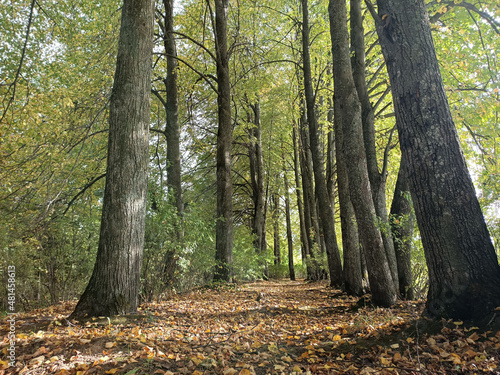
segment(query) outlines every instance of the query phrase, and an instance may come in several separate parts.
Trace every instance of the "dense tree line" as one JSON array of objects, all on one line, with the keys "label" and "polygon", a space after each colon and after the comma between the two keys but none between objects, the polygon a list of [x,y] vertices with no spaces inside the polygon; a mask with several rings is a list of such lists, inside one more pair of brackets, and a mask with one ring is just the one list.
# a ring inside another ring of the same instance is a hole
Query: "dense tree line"
[{"label": "dense tree line", "polygon": [[[79,4],[40,5],[34,2],[1,6],[5,34],[2,80],[2,167],[1,226],[5,236],[0,244],[5,263],[21,261],[31,266],[21,275],[26,309],[41,303],[80,296],[97,254],[94,271],[74,316],[123,313],[135,309],[140,298],[163,298],[168,292],[208,282],[290,276],[317,280],[329,277],[330,284],[356,296],[370,291],[375,304],[390,306],[399,298],[422,296],[428,282],[427,314],[481,320],[500,304],[497,241],[495,138],[498,134],[498,9],[491,3],[417,1],[412,8],[397,0],[362,1],[296,2],[161,1],[126,0],[123,5],[90,0]],[[466,159],[476,182],[475,189],[466,164]]]}]

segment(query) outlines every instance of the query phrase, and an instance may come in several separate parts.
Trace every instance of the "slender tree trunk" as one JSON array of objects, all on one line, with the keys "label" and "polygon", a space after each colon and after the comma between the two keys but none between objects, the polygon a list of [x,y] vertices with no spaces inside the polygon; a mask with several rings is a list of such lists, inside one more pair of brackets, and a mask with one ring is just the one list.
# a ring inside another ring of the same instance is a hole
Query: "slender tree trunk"
[{"label": "slender tree trunk", "polygon": [[353,78],[350,59],[349,40],[347,24],[347,13],[345,0],[330,0],[329,5],[333,59],[335,100],[339,102],[337,107],[341,113],[343,136],[343,143],[346,160],[350,160],[347,167],[351,200],[355,211],[361,242],[366,256],[369,278],[373,301],[376,305],[391,306],[396,300],[396,294],[380,231],[376,223],[376,215],[372,197],[363,142],[361,107],[357,94]]},{"label": "slender tree trunk", "polygon": [[[340,212],[344,266],[344,291],[350,295],[359,296],[364,293],[361,257],[361,250],[354,209],[351,202],[349,186],[343,141],[342,122],[341,118],[342,114],[339,109],[335,109],[334,123],[337,167],[337,178]],[[339,105],[335,100],[334,105]]]},{"label": "slender tree trunk", "polygon": [[218,119],[219,123],[217,137],[217,211],[216,234],[216,268],[214,274],[214,280],[231,281],[232,277],[233,251],[233,214],[231,168],[232,131],[231,114],[231,101],[229,67],[229,58],[227,46],[227,23],[229,0],[215,0],[215,24],[218,96]]},{"label": "slender tree trunk", "polygon": [[353,76],[361,106],[362,113],[363,133],[363,139],[365,148],[369,178],[375,209],[380,225],[382,229],[381,233],[384,247],[391,271],[393,281],[398,293],[398,272],[394,244],[390,228],[387,210],[386,194],[387,166],[388,161],[386,156],[383,162],[382,171],[379,170],[376,146],[375,127],[374,111],[370,101],[368,90],[366,83],[365,68],[365,49],[363,19],[361,5],[361,0],[350,0],[351,49],[353,50],[352,64]]},{"label": "slender tree trunk", "polygon": [[252,222],[252,232],[255,236],[254,246],[260,255],[265,249],[265,219],[264,210],[265,206],[264,199],[265,197],[262,148],[260,111],[260,105],[258,102],[252,105],[253,117],[253,127],[250,128],[249,133],[249,153],[251,182],[253,195],[254,211]]},{"label": "slender tree trunk", "polygon": [[310,144],[313,162],[313,167],[316,193],[318,198],[319,214],[327,255],[330,274],[330,280],[331,286],[342,286],[343,282],[342,265],[336,237],[334,222],[332,220],[334,216],[325,178],[324,160],[322,156],[319,129],[316,116],[314,92],[312,83],[311,68],[309,45],[309,39],[308,0],[302,0],[302,13],[303,17],[302,28],[303,58],[304,87],[307,110],[307,118],[309,129]]},{"label": "slender tree trunk", "polygon": [[401,161],[390,212],[391,223],[398,268],[398,277],[400,296],[404,299],[410,300],[414,298],[413,287],[411,261],[411,243],[414,227],[414,216],[411,201],[408,196],[409,194],[409,187],[404,158]]},{"label": "slender tree trunk", "polygon": [[108,316],[132,312],[137,310],[145,229],[147,186],[150,105],[154,10],[154,2],[150,0],[125,0],[123,6],[115,76],[110,104],[108,156],[106,180],[99,243],[97,257],[92,276],[71,317],[78,318],[89,316]]},{"label": "slender tree trunk", "polygon": [[309,251],[308,232],[307,232],[304,214],[304,210],[302,200],[302,192],[301,188],[299,160],[298,139],[296,125],[294,123],[293,134],[294,162],[295,181],[297,200],[297,206],[299,214],[300,233],[302,262],[307,264],[306,261]]},{"label": "slender tree trunk", "polygon": [[[167,72],[164,81],[166,97],[165,105],[166,119],[166,125],[164,133],[167,144],[167,181],[169,197],[170,201],[175,205],[179,220],[175,224],[175,232],[178,243],[181,242],[184,236],[182,220],[184,213],[184,206],[182,192],[180,145],[180,129],[178,119],[178,103],[177,70],[178,65],[176,57],[177,55],[174,33],[173,0],[163,0],[165,11],[165,18],[163,34],[164,36],[163,42],[166,55],[167,67]],[[175,275],[177,268],[177,248],[175,247],[167,251],[165,262],[165,280],[167,284],[173,284],[175,281]]]},{"label": "slender tree trunk", "polygon": [[311,154],[309,148],[309,140],[307,134],[306,114],[304,112],[301,121],[302,128],[300,138],[301,142],[299,147],[301,158],[301,164],[302,180],[304,195],[304,211],[306,222],[306,228],[308,236],[309,246],[308,262],[310,271],[309,276],[311,280],[318,280],[322,279],[324,272],[320,258],[322,242],[320,235],[319,221],[316,204],[313,183]]},{"label": "slender tree trunk", "polygon": [[378,0],[378,13],[371,9],[386,62],[391,84],[401,149],[407,163],[409,184],[429,271],[429,289],[425,312],[432,316],[458,319],[479,320],[494,314],[494,308],[500,305],[500,268],[462,151],[445,92],[432,38],[425,2],[421,0],[409,2],[405,0]]},{"label": "slender tree trunk", "polygon": [[281,258],[280,237],[280,227],[279,223],[280,217],[280,210],[279,197],[277,193],[273,193],[271,197],[272,205],[273,235],[274,233],[274,265],[281,265]]},{"label": "slender tree trunk", "polygon": [[284,162],[283,169],[284,178],[285,198],[285,204],[286,226],[287,239],[288,253],[288,260],[289,272],[290,280],[295,280],[294,258],[293,247],[292,226],[291,222],[290,205],[289,188],[289,184],[286,171],[285,158],[283,154],[283,164]]}]

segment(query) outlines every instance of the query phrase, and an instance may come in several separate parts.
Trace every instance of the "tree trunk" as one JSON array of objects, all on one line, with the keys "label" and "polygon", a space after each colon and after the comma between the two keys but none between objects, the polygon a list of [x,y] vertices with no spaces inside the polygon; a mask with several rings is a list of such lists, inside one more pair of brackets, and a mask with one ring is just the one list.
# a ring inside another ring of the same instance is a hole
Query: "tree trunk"
[{"label": "tree trunk", "polygon": [[410,2],[403,0],[378,0],[378,14],[371,8],[390,77],[401,149],[407,162],[409,184],[429,271],[429,289],[425,312],[432,316],[458,319],[479,320],[494,313],[494,308],[500,305],[500,268],[462,152],[447,100],[433,43],[425,2],[421,0]]},{"label": "tree trunk", "polygon": [[214,274],[214,280],[225,281],[231,281],[232,277],[233,251],[233,215],[231,169],[231,159],[232,137],[230,80],[229,73],[229,57],[227,47],[227,23],[229,0],[215,0],[215,33],[217,68],[218,104],[217,162],[217,211],[216,234],[216,266]]},{"label": "tree trunk", "polygon": [[108,157],[105,189],[97,258],[91,278],[71,317],[78,318],[89,316],[108,316],[133,312],[137,310],[144,239],[147,190],[147,176],[149,160],[149,129],[154,12],[154,2],[150,0],[125,0],[123,6],[115,76],[110,104]]},{"label": "tree trunk", "polygon": [[281,256],[280,239],[279,216],[280,216],[279,209],[279,197],[277,193],[273,193],[271,197],[272,207],[273,235],[274,233],[274,265],[281,265]]},{"label": "tree trunk", "polygon": [[303,16],[302,29],[304,87],[307,110],[307,119],[309,127],[310,146],[312,155],[315,186],[318,199],[318,210],[322,232],[325,244],[330,274],[330,285],[339,287],[343,285],[342,267],[333,220],[334,216],[332,206],[328,192],[326,181],[324,163],[322,155],[320,137],[315,108],[315,100],[312,82],[309,46],[309,37],[308,0],[302,0],[302,12]]},{"label": "tree trunk", "polygon": [[363,143],[361,108],[353,78],[350,58],[349,41],[347,25],[347,13],[345,0],[330,0],[329,5],[333,59],[335,100],[339,102],[337,107],[341,113],[343,137],[343,143],[346,160],[350,160],[347,167],[351,201],[355,211],[361,241],[366,257],[371,291],[374,304],[384,306],[391,306],[396,300],[396,294],[382,240],[380,230],[376,223],[376,215],[372,197],[367,168],[366,156]]},{"label": "tree trunk", "polygon": [[[361,250],[355,214],[350,197],[349,186],[343,141],[342,122],[341,117],[342,113],[339,109],[335,109],[334,123],[336,150],[337,179],[342,236],[344,267],[344,291],[350,295],[359,296],[364,293],[363,282],[363,276],[361,258]],[[336,100],[334,106],[338,105]]]},{"label": "tree trunk", "polygon": [[299,146],[302,177],[302,183],[304,195],[304,212],[306,223],[307,236],[309,243],[309,252],[307,260],[308,268],[308,279],[313,280],[319,280],[323,278],[324,271],[319,257],[322,245],[320,235],[319,223],[314,192],[312,172],[312,162],[309,147],[309,140],[307,134],[307,120],[304,112],[301,119],[301,128],[300,138],[301,142]]},{"label": "tree trunk", "polygon": [[[173,0],[163,0],[165,11],[165,20],[163,34],[164,49],[166,54],[167,68],[166,76],[164,80],[166,99],[165,103],[166,123],[164,134],[167,144],[167,183],[169,196],[169,200],[175,205],[179,220],[175,224],[175,233],[177,241],[180,243],[184,235],[182,220],[184,212],[184,207],[182,191],[180,147],[180,132],[178,116],[177,59],[176,47],[174,34],[173,13]],[[175,275],[177,268],[177,249],[174,247],[168,250],[165,261],[165,279],[166,283],[172,285],[175,281]]]},{"label": "tree trunk", "polygon": [[398,271],[393,239],[391,234],[387,209],[386,195],[387,167],[388,160],[386,154],[381,173],[379,170],[376,146],[375,127],[374,111],[370,101],[368,90],[366,83],[365,68],[365,49],[363,19],[361,5],[361,0],[350,0],[351,49],[353,50],[352,62],[353,76],[361,106],[363,130],[363,138],[366,154],[368,173],[375,209],[379,223],[382,229],[381,233],[384,247],[391,271],[392,278],[396,288],[396,292],[398,292]]},{"label": "tree trunk", "polygon": [[304,210],[302,200],[300,174],[299,160],[298,139],[296,124],[294,124],[292,138],[293,136],[294,160],[294,164],[295,180],[297,200],[297,206],[299,214],[300,233],[302,262],[305,263],[307,268],[307,264],[306,262],[309,251],[308,232],[307,232],[304,214]]},{"label": "tree trunk", "polygon": [[411,243],[414,227],[414,216],[411,201],[408,196],[409,192],[409,188],[404,159],[401,161],[390,212],[391,223],[398,268],[398,279],[400,295],[402,299],[410,300],[414,298],[412,277],[411,258]]},{"label": "tree trunk", "polygon": [[285,198],[285,204],[286,226],[287,239],[288,251],[288,260],[289,272],[290,280],[295,280],[295,276],[293,246],[292,228],[291,221],[290,207],[289,186],[286,170],[285,158],[283,154],[283,164],[284,162],[283,169],[284,178]]},{"label": "tree trunk", "polygon": [[262,149],[261,129],[260,110],[260,105],[258,102],[251,106],[254,115],[253,118],[253,126],[249,131],[249,150],[250,170],[252,190],[253,196],[254,210],[252,222],[252,232],[255,236],[254,245],[258,254],[265,252],[265,222],[264,207],[265,209],[264,198],[265,193],[264,186],[263,160]]}]

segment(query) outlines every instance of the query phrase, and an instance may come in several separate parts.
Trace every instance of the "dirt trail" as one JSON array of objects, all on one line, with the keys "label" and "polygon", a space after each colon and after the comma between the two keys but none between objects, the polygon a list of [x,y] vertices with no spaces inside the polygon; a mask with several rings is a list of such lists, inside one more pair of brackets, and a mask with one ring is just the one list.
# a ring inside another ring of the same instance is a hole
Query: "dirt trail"
[{"label": "dirt trail", "polygon": [[[283,280],[213,288],[201,288],[175,296],[166,302],[144,304],[138,315],[90,320],[85,323],[65,321],[75,303],[67,303],[17,316],[16,368],[7,367],[6,357],[7,339],[1,345],[0,374],[136,374],[222,374],[226,375],[277,374],[466,374],[486,372],[499,374],[500,332],[479,332],[458,322],[441,322],[433,326],[434,334],[427,333],[414,324],[421,311],[422,303],[405,302],[388,309],[369,307],[369,300],[349,297],[323,283],[292,282]],[[3,319],[0,329],[5,333],[9,322]]]}]

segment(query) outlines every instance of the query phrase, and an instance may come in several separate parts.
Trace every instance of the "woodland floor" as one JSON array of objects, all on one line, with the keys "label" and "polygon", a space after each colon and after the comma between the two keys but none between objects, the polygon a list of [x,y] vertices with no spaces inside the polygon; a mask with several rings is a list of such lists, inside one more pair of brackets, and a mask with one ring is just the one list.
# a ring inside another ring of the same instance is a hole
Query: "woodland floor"
[{"label": "woodland floor", "polygon": [[226,375],[277,374],[500,374],[500,331],[486,331],[457,322],[427,322],[419,319],[423,305],[419,302],[403,302],[390,309],[375,308],[369,305],[369,300],[349,297],[321,283],[282,281],[260,282],[216,289],[198,289],[158,303],[145,304],[138,315],[90,320],[84,324],[65,320],[76,304],[68,303],[16,315],[16,348],[17,368],[9,367],[6,360],[8,323],[4,318],[0,326],[0,334],[5,338],[0,344],[0,374],[166,374],[222,374]]}]

